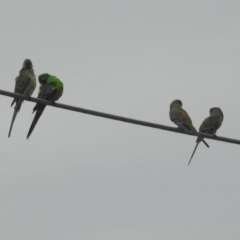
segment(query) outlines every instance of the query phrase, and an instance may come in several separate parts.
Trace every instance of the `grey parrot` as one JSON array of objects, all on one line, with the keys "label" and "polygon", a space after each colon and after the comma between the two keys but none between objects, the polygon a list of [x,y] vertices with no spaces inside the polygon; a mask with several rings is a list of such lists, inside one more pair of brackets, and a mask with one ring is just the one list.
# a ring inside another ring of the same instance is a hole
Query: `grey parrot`
[{"label": "grey parrot", "polygon": [[[216,136],[215,134],[222,124],[224,117],[223,113],[221,109],[217,107],[214,107],[210,109],[210,116],[205,119],[202,123],[199,129],[199,132],[210,134],[212,134],[215,136]],[[199,143],[200,143],[200,139],[198,138],[196,142],[196,145],[189,162],[188,165],[189,165],[194,154],[196,150]]]},{"label": "grey parrot", "polygon": [[169,114],[171,121],[175,123],[178,127],[184,130],[193,131],[191,132],[195,133],[206,146],[209,147],[209,146],[205,141],[199,134],[196,130],[192,123],[191,119],[187,112],[182,108],[182,104],[181,100],[174,100],[170,105],[170,110]]},{"label": "grey parrot", "polygon": [[[32,63],[30,59],[25,59],[23,63],[22,69],[19,71],[19,75],[15,80],[15,88],[14,93],[15,93],[31,96],[34,91],[36,87],[36,78],[34,72]],[[14,122],[17,114],[20,110],[22,104],[24,100],[16,98],[15,98],[12,103],[11,106],[15,103],[14,111],[11,123],[8,137],[10,137],[13,125]]]}]

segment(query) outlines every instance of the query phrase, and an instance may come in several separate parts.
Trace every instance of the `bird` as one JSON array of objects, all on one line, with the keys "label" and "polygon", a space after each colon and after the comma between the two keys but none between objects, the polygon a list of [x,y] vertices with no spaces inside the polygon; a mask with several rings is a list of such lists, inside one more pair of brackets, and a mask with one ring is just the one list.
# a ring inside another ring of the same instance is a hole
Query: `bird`
[{"label": "bird", "polygon": [[[26,95],[30,97],[34,91],[36,87],[36,78],[34,72],[32,63],[30,59],[25,59],[23,63],[22,68],[19,72],[19,76],[16,77],[15,82],[15,88],[14,93]],[[10,127],[8,137],[10,137],[13,125],[14,122],[18,112],[19,112],[22,104],[24,100],[16,98],[14,98],[11,104],[11,106],[13,106],[15,102],[15,105],[13,115]]]},{"label": "bird", "polygon": [[209,146],[206,142],[200,135],[196,130],[192,123],[192,121],[190,117],[186,111],[182,108],[182,101],[177,99],[177,100],[172,101],[172,102],[170,105],[170,109],[169,114],[170,120],[176,124],[180,129],[185,130],[191,131],[201,139],[205,145],[209,148]]},{"label": "bird", "polygon": [[[42,73],[44,74],[39,75],[38,80],[40,84],[38,98],[54,102],[56,101],[62,96],[63,92],[63,83],[55,76],[53,76],[47,73]],[[36,111],[35,115],[27,135],[27,139],[29,138],[45,108],[47,106],[46,105],[38,103],[37,103],[33,109],[33,113]]]},{"label": "bird", "polygon": [[[216,133],[222,124],[224,117],[222,110],[218,107],[213,107],[209,110],[210,116],[205,119],[200,126],[199,131],[200,132],[214,135],[216,138]],[[192,158],[196,150],[199,143],[201,142],[199,138],[197,138],[195,148],[189,161],[188,165],[190,165]]]}]

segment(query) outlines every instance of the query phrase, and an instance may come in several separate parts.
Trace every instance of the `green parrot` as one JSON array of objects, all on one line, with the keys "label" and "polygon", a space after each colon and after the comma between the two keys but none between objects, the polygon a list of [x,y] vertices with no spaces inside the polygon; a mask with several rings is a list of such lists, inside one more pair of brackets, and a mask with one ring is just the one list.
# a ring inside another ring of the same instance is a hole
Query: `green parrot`
[{"label": "green parrot", "polygon": [[[15,78],[16,83],[15,84],[15,88],[14,93],[22,94],[27,95],[30,97],[34,91],[36,87],[36,78],[34,72],[32,63],[30,59],[25,59],[23,63],[22,69],[19,72],[19,76]],[[11,105],[12,107],[15,102],[15,104],[14,111],[11,123],[9,132],[8,137],[10,137],[13,125],[14,122],[18,112],[19,112],[22,104],[24,100],[16,98],[15,97]]]},{"label": "green parrot", "polygon": [[191,119],[187,112],[182,108],[182,102],[179,100],[174,100],[170,105],[170,109],[169,114],[171,121],[175,123],[180,129],[185,130],[191,131],[196,134],[207,147],[209,147],[209,146],[205,141],[199,134],[196,130],[192,123]]},{"label": "green parrot", "polygon": [[[41,84],[39,90],[38,98],[45,99],[43,100],[48,100],[53,102],[57,100],[62,96],[63,90],[63,84],[57,77],[49,75],[48,73],[44,73],[44,74],[39,75],[38,79],[40,84]],[[43,112],[46,106],[47,105],[37,103],[33,109],[33,112],[37,111],[34,117],[34,118],[28,133],[27,138],[29,138],[35,126]]]},{"label": "green parrot", "polygon": [[[222,111],[221,109],[217,107],[214,107],[210,109],[210,116],[205,119],[202,123],[199,129],[199,132],[215,135],[217,131],[220,127],[223,121],[224,116]],[[199,143],[201,142],[199,138],[198,138],[196,142],[196,145],[191,157],[188,165],[189,165],[194,154],[196,150]]]}]

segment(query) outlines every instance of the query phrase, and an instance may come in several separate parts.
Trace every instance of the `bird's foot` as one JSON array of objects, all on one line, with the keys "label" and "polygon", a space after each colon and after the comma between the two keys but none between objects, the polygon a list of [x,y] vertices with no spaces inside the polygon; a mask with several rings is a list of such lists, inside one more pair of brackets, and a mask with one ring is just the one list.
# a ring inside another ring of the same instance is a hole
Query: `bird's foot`
[{"label": "bird's foot", "polygon": [[182,127],[178,127],[179,131],[184,132],[186,130]]},{"label": "bird's foot", "polygon": [[51,101],[53,106],[54,105],[56,104],[55,101]]},{"label": "bird's foot", "polygon": [[216,134],[212,134],[214,138],[217,138],[217,135]]}]

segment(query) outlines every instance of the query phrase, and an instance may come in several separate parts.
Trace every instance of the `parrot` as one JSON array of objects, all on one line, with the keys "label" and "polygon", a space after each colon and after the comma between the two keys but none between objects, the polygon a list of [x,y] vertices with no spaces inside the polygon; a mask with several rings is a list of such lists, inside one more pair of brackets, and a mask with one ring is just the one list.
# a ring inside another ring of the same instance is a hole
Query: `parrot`
[{"label": "parrot", "polygon": [[[210,116],[205,119],[200,126],[199,131],[200,132],[214,135],[216,138],[216,135],[215,135],[217,131],[220,127],[222,124],[224,116],[222,110],[218,107],[212,107],[209,112],[210,112]],[[196,141],[196,145],[189,162],[188,165],[190,165],[191,160],[196,150],[199,143],[200,143],[200,139],[198,138]]]},{"label": "parrot", "polygon": [[169,112],[170,120],[176,124],[180,129],[185,130],[191,131],[197,135],[209,149],[209,146],[196,130],[192,123],[191,119],[187,112],[182,108],[182,104],[181,100],[174,100],[170,105],[170,110]]},{"label": "parrot", "polygon": [[[63,91],[63,83],[55,76],[51,76],[51,75],[47,73],[42,73],[44,74],[39,75],[38,80],[41,85],[40,85],[38,97],[39,98],[46,100],[52,101],[53,103],[59,99],[62,95]],[[34,118],[27,135],[27,138],[29,138],[45,108],[47,106],[46,105],[38,103],[37,103],[33,109],[33,113],[36,111]]]},{"label": "parrot", "polygon": [[[36,87],[36,78],[34,72],[32,63],[30,59],[25,59],[23,63],[22,69],[19,71],[19,75],[15,80],[15,88],[14,93],[22,94],[27,95],[30,97],[34,91]],[[14,111],[11,123],[9,132],[8,137],[10,137],[13,125],[14,122],[18,112],[19,112],[22,104],[24,100],[16,98],[14,98],[13,102],[12,100],[11,107],[15,103]]]}]

